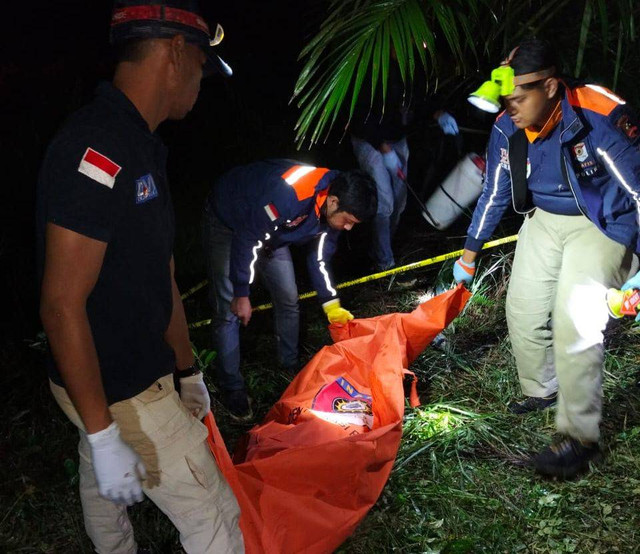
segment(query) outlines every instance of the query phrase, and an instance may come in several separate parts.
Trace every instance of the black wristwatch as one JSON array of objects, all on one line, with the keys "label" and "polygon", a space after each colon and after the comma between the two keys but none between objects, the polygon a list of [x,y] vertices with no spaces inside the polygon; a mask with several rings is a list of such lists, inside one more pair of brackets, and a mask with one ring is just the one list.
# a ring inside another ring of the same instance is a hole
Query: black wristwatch
[{"label": "black wristwatch", "polygon": [[180,379],[200,374],[202,372],[194,364],[185,369],[181,369],[175,368],[174,371],[174,375],[179,379]]}]

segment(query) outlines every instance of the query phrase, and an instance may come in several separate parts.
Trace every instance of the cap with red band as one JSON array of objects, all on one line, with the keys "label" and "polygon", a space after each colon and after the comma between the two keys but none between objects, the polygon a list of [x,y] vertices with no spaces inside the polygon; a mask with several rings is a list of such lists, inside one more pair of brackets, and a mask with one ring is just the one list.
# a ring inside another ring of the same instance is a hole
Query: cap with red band
[{"label": "cap with red band", "polygon": [[177,34],[183,35],[186,41],[200,46],[206,54],[208,61],[204,71],[217,71],[228,76],[232,74],[231,68],[218,56],[213,52],[212,47],[216,46],[221,42],[224,35],[222,28],[218,23],[213,39],[211,35],[209,26],[201,15],[196,0],[171,0],[163,2],[153,1],[146,2],[139,0],[116,0],[112,16],[110,31],[110,40],[112,44],[121,44],[132,40],[150,38],[171,38]]},{"label": "cap with red band", "polygon": [[173,22],[192,27],[209,35],[209,27],[202,17],[194,13],[183,10],[162,5],[148,5],[144,6],[134,6],[118,8],[114,10],[111,21],[112,26],[129,22],[149,20]]}]

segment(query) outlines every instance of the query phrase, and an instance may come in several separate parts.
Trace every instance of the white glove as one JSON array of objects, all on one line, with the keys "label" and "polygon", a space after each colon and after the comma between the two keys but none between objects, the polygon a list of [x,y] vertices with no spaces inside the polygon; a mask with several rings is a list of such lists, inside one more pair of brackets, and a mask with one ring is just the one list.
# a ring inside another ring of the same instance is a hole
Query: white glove
[{"label": "white glove", "polygon": [[391,172],[394,176],[398,174],[398,172],[402,173],[402,169],[403,165],[396,151],[392,149],[390,151],[382,154],[383,163],[387,170]]},{"label": "white glove", "polygon": [[438,116],[437,120],[441,128],[445,135],[459,135],[459,129],[457,123],[455,119],[452,115],[447,112],[442,111]]},{"label": "white glove", "polygon": [[146,478],[146,472],[141,459],[135,451],[121,439],[118,425],[115,421],[105,429],[87,436],[91,449],[92,461],[99,492],[102,497],[113,502],[130,506],[143,500],[141,480]]},{"label": "white glove", "polygon": [[180,398],[185,407],[200,421],[210,410],[210,400],[209,393],[203,379],[203,373],[198,374],[180,379]]}]

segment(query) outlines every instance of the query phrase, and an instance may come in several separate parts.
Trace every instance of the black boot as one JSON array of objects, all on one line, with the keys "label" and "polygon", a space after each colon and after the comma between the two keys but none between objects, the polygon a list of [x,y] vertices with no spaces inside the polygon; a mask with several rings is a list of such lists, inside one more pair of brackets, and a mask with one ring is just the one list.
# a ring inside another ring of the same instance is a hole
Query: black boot
[{"label": "black boot", "polygon": [[523,414],[535,411],[541,411],[555,405],[557,401],[557,392],[545,397],[528,397],[521,401],[514,401],[508,405],[508,411],[514,414]]},{"label": "black boot", "polygon": [[221,400],[223,404],[228,411],[231,418],[237,421],[249,421],[253,416],[250,400],[245,389],[229,391],[225,390],[221,390]]},{"label": "black boot", "polygon": [[570,437],[564,437],[554,443],[537,454],[533,459],[533,464],[537,473],[548,476],[557,477],[561,479],[571,479],[579,474],[589,470],[589,462],[597,462],[601,457],[601,452],[597,443],[584,442]]}]

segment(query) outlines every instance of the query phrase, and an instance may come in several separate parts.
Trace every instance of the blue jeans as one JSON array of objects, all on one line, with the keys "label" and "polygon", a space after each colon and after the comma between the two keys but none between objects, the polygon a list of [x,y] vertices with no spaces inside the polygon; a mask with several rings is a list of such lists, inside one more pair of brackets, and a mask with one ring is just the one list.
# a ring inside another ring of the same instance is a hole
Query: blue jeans
[{"label": "blue jeans", "polygon": [[[209,283],[209,302],[213,311],[212,320],[212,333],[213,345],[217,352],[217,374],[220,388],[227,391],[241,390],[245,388],[244,380],[240,372],[239,320],[230,310],[230,305],[233,298],[233,286],[229,278],[229,271],[233,231],[224,225],[207,206],[203,221],[203,237]],[[274,306],[274,314],[279,362],[286,367],[297,367],[298,359],[299,318],[298,293],[292,259],[288,246],[283,246],[268,253],[262,252],[257,264],[258,273],[271,295]]]},{"label": "blue jeans", "polygon": [[[354,152],[360,168],[371,176],[376,181],[378,198],[378,207],[373,226],[373,238],[371,250],[371,255],[378,270],[385,270],[395,265],[391,242],[397,228],[400,217],[406,207],[407,189],[405,181],[392,174],[384,165],[382,153],[367,142],[353,136],[351,140]],[[390,144],[397,154],[403,164],[403,171],[406,177],[409,152],[406,138]]]}]

